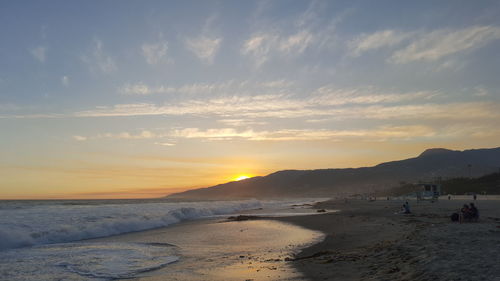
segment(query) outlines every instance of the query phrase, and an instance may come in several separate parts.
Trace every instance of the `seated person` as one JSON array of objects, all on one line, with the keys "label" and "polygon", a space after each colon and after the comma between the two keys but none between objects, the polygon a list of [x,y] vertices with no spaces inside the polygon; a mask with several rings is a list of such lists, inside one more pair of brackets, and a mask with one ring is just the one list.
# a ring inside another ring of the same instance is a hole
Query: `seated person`
[{"label": "seated person", "polygon": [[466,204],[465,203],[460,211],[460,222],[463,222],[465,220],[470,220],[471,217],[470,210],[469,206]]},{"label": "seated person", "polygon": [[411,213],[409,205],[409,204],[407,201],[403,204],[402,209],[402,210],[404,214],[409,214]]},{"label": "seated person", "polygon": [[477,208],[475,207],[474,203],[470,203],[469,213],[471,221],[472,220],[477,221],[479,217],[479,212]]}]

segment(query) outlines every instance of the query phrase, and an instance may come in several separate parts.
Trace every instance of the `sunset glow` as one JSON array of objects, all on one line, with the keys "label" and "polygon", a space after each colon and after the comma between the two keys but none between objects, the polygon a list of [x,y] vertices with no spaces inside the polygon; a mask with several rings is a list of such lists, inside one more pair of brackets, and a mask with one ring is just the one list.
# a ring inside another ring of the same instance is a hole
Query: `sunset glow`
[{"label": "sunset glow", "polygon": [[3,1],[0,5],[0,35],[3,39],[0,46],[0,199],[31,198],[104,198],[159,197],[182,190],[205,187],[250,177],[239,170],[262,176],[280,170],[360,167],[416,156],[427,148],[440,147],[458,150],[499,146],[500,92],[498,53],[500,49],[500,6],[478,1],[456,6],[448,2],[395,1],[386,5],[373,1],[145,1],[90,1]]},{"label": "sunset glow", "polygon": [[234,181],[239,181],[250,178],[250,176],[244,175],[240,175],[236,177],[235,176]]}]

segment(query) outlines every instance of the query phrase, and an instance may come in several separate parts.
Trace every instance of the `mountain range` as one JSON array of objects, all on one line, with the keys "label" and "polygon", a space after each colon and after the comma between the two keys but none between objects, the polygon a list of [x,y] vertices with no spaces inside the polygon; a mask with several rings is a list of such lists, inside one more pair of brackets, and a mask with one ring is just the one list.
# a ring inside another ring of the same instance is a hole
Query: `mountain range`
[{"label": "mountain range", "polygon": [[387,162],[370,167],[333,169],[299,170],[283,170],[264,176],[255,177],[239,181],[230,182],[210,187],[190,190],[170,195],[166,198],[193,199],[219,199],[242,198],[268,198],[301,197],[328,197],[343,194],[368,193],[392,188],[406,182],[434,181],[439,179],[477,177],[500,170],[500,147],[487,149],[476,149],[460,151],[438,148],[428,149],[416,157],[403,160]]}]

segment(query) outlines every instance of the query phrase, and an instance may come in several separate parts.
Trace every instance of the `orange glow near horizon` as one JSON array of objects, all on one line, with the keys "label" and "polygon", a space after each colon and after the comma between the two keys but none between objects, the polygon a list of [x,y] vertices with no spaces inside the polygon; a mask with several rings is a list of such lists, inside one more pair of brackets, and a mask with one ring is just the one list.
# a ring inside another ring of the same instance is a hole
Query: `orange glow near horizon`
[{"label": "orange glow near horizon", "polygon": [[253,177],[245,174],[241,174],[233,178],[233,181],[239,181]]}]

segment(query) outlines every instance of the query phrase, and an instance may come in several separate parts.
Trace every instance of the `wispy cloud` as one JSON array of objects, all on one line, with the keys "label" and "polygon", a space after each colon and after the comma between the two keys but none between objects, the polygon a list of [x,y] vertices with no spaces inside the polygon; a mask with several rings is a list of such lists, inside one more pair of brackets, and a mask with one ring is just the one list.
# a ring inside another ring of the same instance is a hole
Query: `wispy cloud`
[{"label": "wispy cloud", "polygon": [[91,72],[98,73],[108,74],[114,72],[117,68],[114,59],[110,56],[105,53],[103,49],[103,45],[102,41],[98,39],[94,39],[93,45],[92,49],[89,54],[84,54],[86,55],[81,56],[81,60],[88,65]]},{"label": "wispy cloud", "polygon": [[296,53],[300,54],[303,53],[306,48],[312,43],[314,39],[314,35],[310,32],[305,30],[302,30],[297,33],[289,36],[282,39],[279,46],[280,50],[281,50],[287,53]]},{"label": "wispy cloud", "polygon": [[137,134],[130,133],[128,132],[117,133],[117,134],[110,133],[102,134],[95,137],[97,138],[103,138],[124,139],[150,139],[158,137],[156,134],[148,130],[144,130]]},{"label": "wispy cloud", "polygon": [[216,121],[227,126],[238,127],[246,126],[259,125],[264,125],[268,124],[268,122],[262,121],[256,121],[255,119],[251,119],[247,118],[248,119],[221,119]]},{"label": "wispy cloud", "polygon": [[490,95],[490,93],[487,89],[482,86],[476,86],[475,88],[474,86],[474,91],[473,95],[477,97],[485,97]]},{"label": "wispy cloud", "polygon": [[137,82],[139,83],[131,84],[126,84],[118,89],[118,93],[119,92],[126,95],[147,95],[155,93],[168,93],[168,89],[169,88],[165,89],[163,87],[156,89],[152,89],[147,85],[142,82]]},{"label": "wispy cloud", "polygon": [[[396,111],[400,105],[394,105],[398,103],[415,101],[427,102],[440,94],[436,92],[414,92],[404,93],[386,92],[373,88],[336,89],[330,86],[325,86],[316,90],[307,98],[297,98],[292,93],[270,90],[275,94],[259,95],[223,95],[217,98],[205,99],[191,99],[173,104],[158,105],[149,103],[129,104],[122,104],[109,107],[101,107],[91,110],[78,112],[75,116],[86,117],[111,116],[135,116],[158,115],[192,115],[219,116],[225,119],[254,118],[292,118],[318,116],[335,116],[339,118],[360,118],[364,117],[359,112],[369,115],[377,114],[377,110],[371,112],[369,106],[379,105],[381,109],[392,110]],[[446,112],[446,105],[441,106]],[[424,109],[429,107],[423,105]]]},{"label": "wispy cloud", "polygon": [[382,31],[378,31],[374,33],[370,34],[363,34],[354,39],[348,43],[351,55],[356,57],[367,51],[384,47],[388,47],[395,46],[399,44],[410,37],[413,33],[408,33],[400,32],[393,30],[384,30]]},{"label": "wispy cloud", "polygon": [[293,56],[302,54],[306,49],[314,43],[315,39],[315,35],[307,30],[300,30],[296,33],[285,35],[281,34],[278,32],[261,32],[254,34],[245,41],[241,49],[242,54],[253,58],[256,66],[259,67],[273,56],[277,55],[282,56],[284,55]]},{"label": "wispy cloud", "polygon": [[161,63],[162,62],[168,62],[167,54],[168,46],[168,42],[163,40],[158,41],[160,42],[154,43],[144,43],[141,47],[142,54],[144,57],[147,63],[152,65]]},{"label": "wispy cloud", "polygon": [[222,38],[217,38],[215,37],[211,38],[203,35],[195,38],[190,38],[186,39],[185,43],[187,48],[192,52],[202,61],[209,64],[212,64],[215,56],[222,42]]},{"label": "wispy cloud", "polygon": [[153,144],[164,146],[173,146],[177,145],[175,143],[165,142],[156,142]]},{"label": "wispy cloud", "polygon": [[161,136],[148,130],[144,130],[136,134],[128,132],[112,133],[108,133],[100,134],[93,136],[86,136],[76,135],[72,137],[77,141],[83,141],[109,138],[110,139],[122,139],[129,140],[148,139],[152,139],[156,138],[161,137]]},{"label": "wispy cloud", "polygon": [[209,129],[205,130],[201,130],[197,128],[186,128],[184,129],[176,130],[172,133],[172,137],[183,138],[199,138],[215,140],[232,139],[237,138],[241,138],[252,139],[255,135],[252,130],[242,131],[238,131],[233,128]]},{"label": "wispy cloud", "polygon": [[169,94],[192,95],[202,94],[206,95],[210,94],[219,95],[225,95],[229,94],[233,95],[240,94],[244,94],[265,93],[270,92],[274,93],[278,92],[282,93],[289,90],[293,84],[292,82],[285,80],[281,80],[265,81],[263,82],[247,80],[239,81],[232,80],[228,81],[215,83],[200,83],[186,84],[178,87],[174,86],[161,85],[159,86],[151,86],[142,82],[134,83],[128,83],[119,88],[118,92],[128,95],[139,95],[162,94]]},{"label": "wispy cloud", "polygon": [[261,34],[256,34],[251,37],[244,42],[241,52],[244,55],[251,55],[255,60],[256,66],[260,66],[268,60],[271,51],[276,45],[278,40],[277,36],[270,34],[263,33]]},{"label": "wispy cloud", "polygon": [[287,60],[299,57],[304,54],[312,54],[307,50],[321,51],[334,49],[338,43],[337,26],[343,19],[345,15],[349,11],[344,11],[334,16],[329,15],[327,21],[323,15],[326,4],[319,1],[311,1],[308,7],[303,13],[299,14],[295,20],[284,26],[282,22],[271,22],[267,19],[254,19],[255,22],[263,21],[258,26],[243,43],[240,49],[241,54],[251,59],[253,63],[256,67],[260,67],[272,59],[278,59]]},{"label": "wispy cloud", "polygon": [[78,135],[74,135],[76,136],[73,136],[73,139],[77,141],[86,141],[87,139],[87,137]]},{"label": "wispy cloud", "polygon": [[382,141],[392,139],[409,139],[417,137],[431,137],[436,135],[435,130],[429,127],[420,125],[415,125],[411,126],[384,126],[374,129],[342,130],[312,129],[287,129],[271,131],[237,130],[233,128],[210,129],[202,130],[198,128],[187,128],[173,131],[172,137],[181,138],[192,138],[212,140],[226,140],[241,139],[253,141],[308,141],[327,140],[338,141],[357,138],[363,139],[365,141]]},{"label": "wispy cloud", "polygon": [[436,30],[428,33],[421,33],[411,44],[404,48],[395,52],[390,58],[390,62],[397,63],[406,63],[416,61],[433,61],[449,55],[474,49],[479,48],[495,40],[500,39],[500,27],[492,26],[474,26],[457,30],[443,29]]},{"label": "wispy cloud", "polygon": [[31,55],[37,60],[42,63],[44,63],[46,60],[47,47],[41,46],[31,49],[30,50]]},{"label": "wispy cloud", "polygon": [[[377,49],[386,48],[396,49],[387,61],[397,64],[402,64],[417,61],[434,61],[458,53],[479,48],[495,40],[500,39],[500,27],[494,26],[474,26],[455,30],[446,28],[431,31],[417,30],[411,31],[383,30],[368,34],[362,34],[348,42],[349,55],[356,57],[368,51]],[[449,60],[441,65],[438,70],[450,68],[454,69],[461,66],[461,63],[454,60]]]},{"label": "wispy cloud", "polygon": [[62,76],[61,79],[61,84],[66,87],[69,86],[70,81],[69,77],[65,75],[66,76]]},{"label": "wispy cloud", "polygon": [[434,70],[434,71],[439,72],[443,71],[452,72],[456,72],[465,69],[467,62],[463,60],[451,59],[449,59],[439,64]]}]

